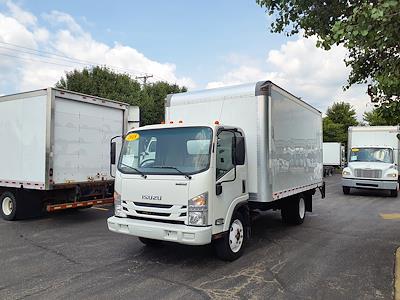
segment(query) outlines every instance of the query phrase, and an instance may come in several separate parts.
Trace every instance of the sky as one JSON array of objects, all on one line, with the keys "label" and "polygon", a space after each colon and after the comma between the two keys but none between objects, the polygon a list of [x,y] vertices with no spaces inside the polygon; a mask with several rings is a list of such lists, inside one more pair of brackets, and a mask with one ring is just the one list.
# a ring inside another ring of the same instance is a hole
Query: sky
[{"label": "sky", "polygon": [[161,80],[187,86],[190,91],[265,80],[271,80],[324,112],[335,101],[349,101],[355,108],[360,119],[364,111],[371,109],[365,85],[354,86],[344,93],[342,87],[346,82],[349,71],[343,61],[347,52],[343,47],[333,47],[329,52],[315,47],[315,37],[306,39],[300,35],[289,37],[283,34],[273,34],[268,31],[272,20],[254,0],[186,1],[182,0],[164,1],[105,1],[56,1],[0,0],[0,95],[53,86],[67,71],[95,65],[106,65],[119,72],[129,73],[132,77],[150,74],[155,76],[149,80]]}]

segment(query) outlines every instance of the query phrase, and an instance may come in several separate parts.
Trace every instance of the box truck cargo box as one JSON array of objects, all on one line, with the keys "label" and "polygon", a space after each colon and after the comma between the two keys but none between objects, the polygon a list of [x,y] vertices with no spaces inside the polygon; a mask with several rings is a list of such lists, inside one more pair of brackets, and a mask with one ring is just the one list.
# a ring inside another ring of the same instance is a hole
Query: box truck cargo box
[{"label": "box truck cargo box", "polygon": [[123,134],[127,130],[128,112],[128,105],[123,103],[101,98],[53,88],[49,88],[28,92],[0,97],[0,138],[3,142],[0,151],[0,193],[3,218],[10,219],[29,215],[41,209],[44,204],[49,211],[65,208],[89,206],[112,201],[113,179],[110,175],[110,164],[109,145],[112,137]]},{"label": "box truck cargo box", "polygon": [[109,230],[137,236],[146,244],[161,240],[196,245],[207,244],[216,239],[217,254],[224,259],[233,260],[240,256],[250,233],[250,210],[280,209],[285,223],[302,224],[306,211],[312,211],[312,196],[318,188],[324,193],[322,174],[322,122],[321,113],[310,105],[269,81],[253,84],[170,95],[166,100],[165,124],[142,127],[129,132],[125,139],[117,169],[115,188],[115,216],[108,219]]},{"label": "box truck cargo box", "polygon": [[324,171],[323,169],[324,176],[333,174],[335,168],[342,168],[344,165],[346,161],[345,154],[345,146],[340,143],[334,142],[324,142],[323,145],[323,161]]},{"label": "box truck cargo box", "polygon": [[349,127],[348,134],[348,165],[343,171],[343,193],[349,194],[351,188],[375,189],[388,190],[392,197],[397,197],[400,179],[398,169],[399,164],[400,132],[400,126],[364,126],[362,127]]}]

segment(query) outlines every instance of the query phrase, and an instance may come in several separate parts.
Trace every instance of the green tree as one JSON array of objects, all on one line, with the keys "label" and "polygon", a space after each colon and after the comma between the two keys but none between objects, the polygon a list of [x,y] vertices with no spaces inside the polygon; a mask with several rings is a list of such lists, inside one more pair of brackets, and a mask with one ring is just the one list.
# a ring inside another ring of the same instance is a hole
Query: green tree
[{"label": "green tree", "polygon": [[353,107],[349,103],[341,102],[337,102],[327,109],[326,116],[323,120],[323,138],[324,142],[339,142],[347,144],[348,136],[348,127],[358,125],[358,122],[356,118],[356,113]]},{"label": "green tree", "polygon": [[174,93],[185,92],[187,89],[174,84],[170,84],[166,82],[157,82],[153,84],[149,84],[143,87],[134,79],[128,74],[117,73],[106,67],[101,67],[97,66],[92,68],[85,68],[82,70],[76,70],[69,72],[56,83],[55,87],[101,97],[106,98],[138,106],[140,107],[141,125],[145,125],[159,123],[164,119],[164,101],[168,93]]},{"label": "green tree", "polygon": [[393,102],[388,104],[382,105],[380,107],[376,108],[369,112],[365,112],[363,116],[364,121],[371,125],[371,126],[398,125],[400,124],[400,102]]},{"label": "green tree", "polygon": [[400,0],[379,0],[373,1],[351,0],[321,1],[295,0],[255,0],[259,5],[266,8],[266,12],[274,18],[270,31],[280,33],[285,31],[287,35],[298,34],[301,30],[306,37],[315,35],[318,39],[317,45],[327,50],[332,46],[341,44],[348,49],[349,54],[345,61],[351,69],[346,88],[357,83],[370,83],[369,93],[372,100],[387,103],[393,101],[400,101],[400,45],[399,41],[400,31]]}]

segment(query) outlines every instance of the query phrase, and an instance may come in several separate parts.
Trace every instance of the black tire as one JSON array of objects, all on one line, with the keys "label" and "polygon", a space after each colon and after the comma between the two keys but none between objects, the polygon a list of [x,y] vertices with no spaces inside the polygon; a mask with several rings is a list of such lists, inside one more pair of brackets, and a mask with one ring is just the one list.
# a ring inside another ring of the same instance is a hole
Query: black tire
[{"label": "black tire", "polygon": [[16,197],[13,193],[9,192],[4,192],[0,197],[0,212],[3,219],[9,221],[15,220],[17,217],[17,210],[21,209],[17,206],[17,201]]},{"label": "black tire", "polygon": [[160,240],[150,239],[151,238],[138,237],[138,238],[141,242],[147,246],[148,246],[152,247],[157,246],[161,244],[161,241]]},{"label": "black tire", "polygon": [[282,208],[281,209],[281,215],[282,219],[285,224],[295,225],[299,225],[303,223],[306,215],[305,203],[305,199],[303,195],[299,195],[283,200],[285,202]]},{"label": "black tire", "polygon": [[390,190],[390,196],[395,198],[396,197],[398,196],[398,190],[397,189],[395,190]]},{"label": "black tire", "polygon": [[[246,228],[246,223],[241,213],[235,212],[232,217],[230,224],[229,230],[223,236],[223,237],[213,242],[217,256],[221,259],[227,261],[233,261],[237,259],[242,256],[248,238]],[[236,236],[235,234],[236,241],[230,239],[236,230]]]},{"label": "black tire", "polygon": [[343,193],[346,195],[350,194],[350,187],[343,186],[342,189],[343,187]]}]

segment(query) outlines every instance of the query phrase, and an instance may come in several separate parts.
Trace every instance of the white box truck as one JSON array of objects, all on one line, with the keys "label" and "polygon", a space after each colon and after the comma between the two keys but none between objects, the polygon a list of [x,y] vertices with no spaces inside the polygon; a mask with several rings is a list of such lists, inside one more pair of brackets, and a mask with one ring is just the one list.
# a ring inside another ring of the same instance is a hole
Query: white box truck
[{"label": "white box truck", "polygon": [[345,147],[343,144],[336,142],[324,142],[323,145],[323,165],[324,169],[323,171],[324,177],[328,175],[332,175],[336,167],[337,168],[343,168],[346,161],[345,154]]},{"label": "white box truck", "polygon": [[[40,214],[43,210],[52,211],[70,208],[78,208],[113,202],[113,179],[110,175],[110,141],[112,137],[123,134],[128,128],[128,117],[129,108],[127,104],[101,98],[53,88],[48,88],[0,97],[0,138],[2,142],[0,149],[0,200],[2,217],[7,220],[20,219]],[[133,112],[132,117],[138,117]]]},{"label": "white box truck", "polygon": [[204,245],[214,241],[217,253],[224,260],[234,260],[240,256],[251,231],[250,210],[280,210],[284,223],[301,224],[307,212],[312,210],[312,197],[318,188],[324,195],[324,184],[322,178],[322,121],[321,112],[269,81],[253,84],[170,95],[166,100],[166,124],[145,126],[129,132],[125,137],[117,168],[115,184],[115,215],[108,219],[108,228],[114,232],[137,236],[144,244],[153,244],[159,241],[167,241],[193,245]]},{"label": "white box truck", "polygon": [[344,194],[349,194],[351,188],[389,190],[392,197],[397,197],[398,193],[398,183],[400,182],[398,168],[399,164],[400,126],[365,126],[363,127],[349,127],[348,134],[348,166],[344,168],[342,173],[343,191]]}]

